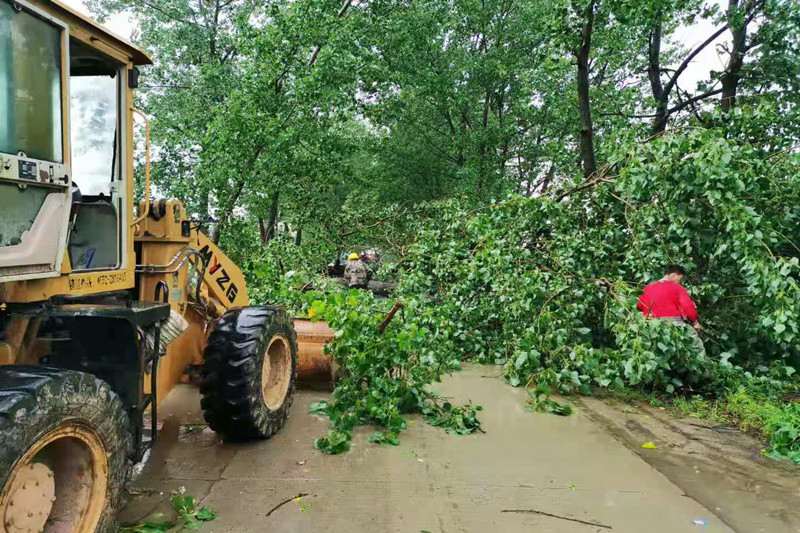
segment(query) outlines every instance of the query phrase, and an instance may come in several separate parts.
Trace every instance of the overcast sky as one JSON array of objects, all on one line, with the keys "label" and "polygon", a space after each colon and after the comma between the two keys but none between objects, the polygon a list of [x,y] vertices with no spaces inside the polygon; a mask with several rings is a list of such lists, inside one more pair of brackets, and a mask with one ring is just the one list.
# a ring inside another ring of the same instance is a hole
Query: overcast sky
[{"label": "overcast sky", "polygon": [[[724,66],[724,59],[717,50],[718,45],[730,38],[726,32],[713,44],[705,48],[694,60],[690,66],[680,78],[680,87],[691,92],[695,87],[697,82],[707,79],[711,70],[722,70]],[[703,42],[715,29],[709,21],[702,21],[696,24],[681,28],[676,33],[675,38],[682,42],[687,49],[691,49]],[[126,16],[116,15],[106,22],[106,26],[119,36],[129,39],[135,28],[134,22]],[[82,0],[61,0],[66,4],[86,14],[90,14]],[[716,4],[721,7],[725,0],[708,0],[710,4]]]},{"label": "overcast sky", "polygon": [[[706,80],[711,70],[720,71],[724,69],[725,61],[724,56],[717,48],[722,44],[730,40],[730,32],[726,32],[713,43],[705,48],[694,60],[691,65],[680,78],[680,88],[691,91],[698,81]],[[679,28],[676,33],[675,38],[683,43],[684,47],[688,49],[693,49],[713,34],[716,28],[711,22],[704,20],[693,25]],[[724,0],[710,0],[708,4],[715,4],[722,8]]]},{"label": "overcast sky", "polygon": [[[103,25],[119,36],[129,40],[134,29],[134,24],[129,18],[123,15],[115,15]],[[91,16],[91,14],[84,4],[82,0],[61,0],[62,3],[87,15]]]}]

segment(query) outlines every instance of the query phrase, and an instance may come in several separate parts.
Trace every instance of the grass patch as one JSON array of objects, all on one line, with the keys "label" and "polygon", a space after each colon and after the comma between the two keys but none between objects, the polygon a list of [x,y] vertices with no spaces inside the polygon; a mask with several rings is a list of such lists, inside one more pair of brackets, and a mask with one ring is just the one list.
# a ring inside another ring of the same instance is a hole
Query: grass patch
[{"label": "grass patch", "polygon": [[775,460],[788,460],[800,465],[800,398],[796,395],[782,396],[778,394],[768,394],[755,387],[742,385],[718,398],[709,398],[701,395],[669,397],[664,395],[648,394],[632,389],[626,389],[611,391],[602,391],[598,396],[629,404],[642,403],[658,408],[667,407],[673,414],[731,426],[762,439],[765,443],[764,455]]},{"label": "grass patch", "polygon": [[731,423],[730,415],[727,411],[724,403],[714,399],[707,399],[700,396],[693,396],[688,398],[678,397],[674,399],[671,405],[672,409],[681,415],[711,421],[717,423],[724,424]]},{"label": "grass patch", "polygon": [[735,426],[745,432],[757,435],[768,443],[763,455],[778,460],[788,460],[800,465],[800,404],[796,401],[785,401],[773,398],[743,386],[719,399],[709,399],[698,396],[687,398],[678,397],[673,399],[670,405],[674,411],[681,415]]},{"label": "grass patch", "polygon": [[764,455],[776,459],[786,459],[800,465],[800,403],[777,401],[754,393],[743,387],[726,397],[726,410],[736,421],[739,427],[745,431],[753,431],[763,436],[767,441],[769,446]]}]

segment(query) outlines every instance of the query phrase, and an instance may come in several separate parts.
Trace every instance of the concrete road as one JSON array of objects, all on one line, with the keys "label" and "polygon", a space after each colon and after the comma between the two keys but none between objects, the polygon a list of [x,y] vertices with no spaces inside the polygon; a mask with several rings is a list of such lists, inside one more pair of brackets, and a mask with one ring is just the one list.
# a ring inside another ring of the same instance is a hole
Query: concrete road
[{"label": "concrete road", "polygon": [[486,433],[463,437],[450,435],[413,417],[398,447],[371,445],[366,440],[370,430],[357,433],[351,452],[338,456],[324,456],[313,448],[313,439],[326,431],[328,421],[307,414],[308,405],[326,394],[298,391],[288,426],[270,441],[241,445],[224,445],[202,424],[196,391],[188,387],[178,388],[164,404],[163,440],[135,485],[136,494],[122,518],[133,521],[149,513],[170,491],[182,486],[220,514],[217,520],[204,526],[203,531],[222,532],[444,532],[634,532],[732,532],[715,514],[692,499],[579,409],[568,418],[525,411],[526,392],[509,386],[493,376],[499,370],[487,367],[472,367],[449,378],[438,390],[459,402],[470,400],[485,407],[480,416]]}]

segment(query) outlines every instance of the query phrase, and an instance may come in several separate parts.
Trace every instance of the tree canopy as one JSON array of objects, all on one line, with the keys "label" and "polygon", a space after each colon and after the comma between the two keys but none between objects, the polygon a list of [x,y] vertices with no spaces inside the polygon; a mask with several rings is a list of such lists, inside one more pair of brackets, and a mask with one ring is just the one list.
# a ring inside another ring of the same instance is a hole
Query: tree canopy
[{"label": "tree canopy", "polygon": [[[760,123],[762,136],[780,139],[773,150],[796,146],[800,40],[800,10],[793,0],[726,0],[723,4],[698,0],[647,1],[601,0],[542,2],[455,0],[446,2],[389,0],[353,1],[151,0],[133,3],[110,0],[91,0],[90,7],[100,18],[125,10],[138,25],[137,41],[154,55],[156,64],[143,72],[139,103],[153,116],[157,150],[156,181],[161,193],[183,198],[198,218],[214,218],[220,237],[237,242],[250,225],[266,240],[280,223],[333,247],[347,245],[340,226],[342,208],[361,206],[365,220],[380,207],[415,204],[465,194],[481,204],[509,193],[556,194],[567,183],[591,179],[620,145],[695,126],[714,127],[731,121],[728,112],[768,105],[780,110],[773,123]],[[708,47],[715,47],[725,67],[693,87],[683,81],[693,60]],[[713,29],[691,44],[676,40],[677,29],[701,21]]]}]

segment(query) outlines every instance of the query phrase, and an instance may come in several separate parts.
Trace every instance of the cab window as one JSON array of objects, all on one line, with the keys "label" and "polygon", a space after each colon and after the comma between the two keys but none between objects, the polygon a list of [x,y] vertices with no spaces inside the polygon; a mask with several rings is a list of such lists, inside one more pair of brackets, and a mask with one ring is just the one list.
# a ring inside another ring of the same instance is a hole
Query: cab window
[{"label": "cab window", "polygon": [[112,180],[116,171],[115,165],[118,100],[118,65],[76,42],[71,42],[70,67],[70,131],[73,178],[80,188],[82,194],[92,196],[101,195],[110,196]]},{"label": "cab window", "polygon": [[70,46],[70,128],[74,223],[70,234],[68,250],[73,269],[79,271],[118,268],[120,264],[121,244],[121,219],[123,186],[113,187],[114,182],[119,182],[122,177],[119,132],[121,128],[120,94],[123,65],[117,62],[77,39],[71,38]]},{"label": "cab window", "polygon": [[25,10],[17,10],[8,2],[0,2],[0,109],[5,110],[0,116],[0,152],[15,155],[21,153],[30,158],[59,163],[63,162],[61,91],[61,29],[32,13]]}]

